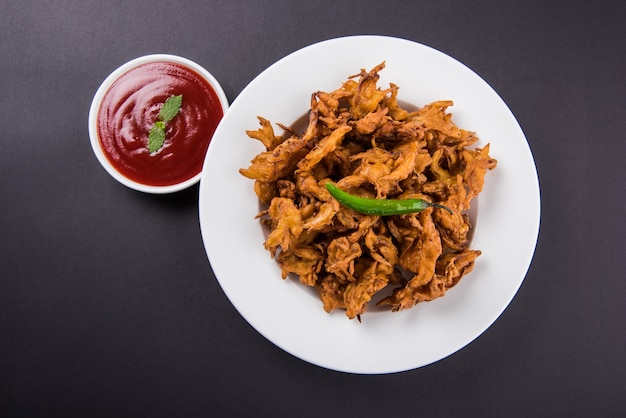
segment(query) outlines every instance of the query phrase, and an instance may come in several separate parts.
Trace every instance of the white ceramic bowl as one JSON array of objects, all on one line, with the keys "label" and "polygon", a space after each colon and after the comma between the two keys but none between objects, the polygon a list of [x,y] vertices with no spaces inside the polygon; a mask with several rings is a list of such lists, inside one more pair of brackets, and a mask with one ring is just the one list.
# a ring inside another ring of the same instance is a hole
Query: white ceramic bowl
[{"label": "white ceramic bowl", "polygon": [[91,104],[88,119],[88,124],[90,140],[93,151],[98,160],[105,170],[115,179],[122,184],[132,189],[143,192],[157,194],[165,194],[180,191],[197,183],[202,175],[201,171],[190,178],[175,184],[160,186],[144,184],[129,178],[116,169],[106,157],[99,140],[97,121],[101,102],[111,86],[117,79],[130,70],[141,65],[154,62],[170,62],[184,66],[192,70],[203,78],[213,89],[219,99],[223,114],[225,114],[229,106],[227,98],[221,86],[214,76],[201,66],[193,61],[179,56],[167,54],[152,54],[136,58],[122,65],[115,70],[105,79],[96,92]]}]

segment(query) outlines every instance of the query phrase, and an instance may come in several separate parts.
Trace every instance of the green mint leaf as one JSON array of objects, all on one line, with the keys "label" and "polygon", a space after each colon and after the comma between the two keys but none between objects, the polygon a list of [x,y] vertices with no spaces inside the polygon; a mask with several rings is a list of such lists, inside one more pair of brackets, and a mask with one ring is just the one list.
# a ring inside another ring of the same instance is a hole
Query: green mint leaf
[{"label": "green mint leaf", "polygon": [[165,123],[161,121],[157,121],[151,129],[149,133],[148,144],[148,149],[150,153],[156,152],[162,147],[165,140]]},{"label": "green mint leaf", "polygon": [[157,120],[149,132],[148,145],[148,149],[151,154],[159,150],[164,144],[166,133],[166,124],[170,121],[179,113],[182,103],[182,95],[169,97],[164,103],[157,117]]},{"label": "green mint leaf", "polygon": [[182,103],[182,95],[170,96],[165,102],[163,106],[160,111],[158,118],[162,121],[166,123],[170,121],[179,113]]}]

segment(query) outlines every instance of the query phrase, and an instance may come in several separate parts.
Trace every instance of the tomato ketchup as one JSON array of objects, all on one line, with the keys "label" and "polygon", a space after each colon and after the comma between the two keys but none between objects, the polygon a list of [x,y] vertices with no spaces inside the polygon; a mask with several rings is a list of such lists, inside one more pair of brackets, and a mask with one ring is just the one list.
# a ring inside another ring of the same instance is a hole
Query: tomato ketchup
[{"label": "tomato ketchup", "polygon": [[[223,109],[218,95],[210,84],[195,71],[181,64],[163,61],[146,63],[133,68],[121,75],[105,92],[97,114],[97,131],[99,143],[107,159],[115,169],[130,180],[150,186],[168,186],[185,181],[200,173],[210,141],[223,115]],[[150,130],[157,120],[159,112],[165,101],[173,95],[182,95],[182,105],[179,112],[166,126],[166,140],[158,151],[150,153],[147,145]]]}]

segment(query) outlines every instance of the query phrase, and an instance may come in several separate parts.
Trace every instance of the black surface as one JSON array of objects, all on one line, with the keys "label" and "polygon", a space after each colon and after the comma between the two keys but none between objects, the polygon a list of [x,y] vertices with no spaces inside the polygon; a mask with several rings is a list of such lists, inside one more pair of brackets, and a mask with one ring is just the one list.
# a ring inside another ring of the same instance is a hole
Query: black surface
[{"label": "black surface", "polygon": [[[0,196],[0,416],[455,416],[624,416],[626,412],[626,325],[624,268],[626,119],[626,38],[624,30],[625,1],[484,1],[480,7],[464,1],[358,1],[180,1],[85,2],[71,1],[3,1],[0,14]],[[117,66],[137,56],[158,52],[182,55],[204,65],[222,84],[230,102],[260,72],[279,58],[306,45],[333,37],[359,34],[380,34],[406,38],[432,46],[462,61],[486,80],[508,104],[524,130],[536,159],[542,192],[542,224],[535,257],[520,291],[500,319],[473,343],[452,356],[424,368],[392,375],[365,376],[331,372],[296,359],[265,340],[241,318],[221,291],[205,255],[198,224],[197,187],[175,195],[158,197],[134,192],[115,182],[99,165],[90,148],[87,127],[88,106],[99,84]]]}]

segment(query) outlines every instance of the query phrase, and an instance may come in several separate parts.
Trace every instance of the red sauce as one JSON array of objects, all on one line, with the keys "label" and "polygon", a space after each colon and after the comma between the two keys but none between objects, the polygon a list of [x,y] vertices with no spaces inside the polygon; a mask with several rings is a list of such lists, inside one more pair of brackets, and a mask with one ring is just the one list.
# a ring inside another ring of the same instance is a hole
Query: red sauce
[{"label": "red sauce", "polygon": [[[194,177],[201,171],[206,152],[213,134],[223,115],[222,107],[218,95],[207,81],[190,68],[179,64],[167,62],[153,62],[138,66],[121,75],[105,93],[97,116],[97,128],[100,145],[109,162],[124,176],[138,183],[153,186],[164,186],[176,184]],[[150,153],[147,147],[149,133],[165,100],[171,96],[182,94],[182,105],[179,113],[166,125],[166,140],[160,150]]]}]

